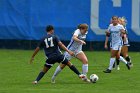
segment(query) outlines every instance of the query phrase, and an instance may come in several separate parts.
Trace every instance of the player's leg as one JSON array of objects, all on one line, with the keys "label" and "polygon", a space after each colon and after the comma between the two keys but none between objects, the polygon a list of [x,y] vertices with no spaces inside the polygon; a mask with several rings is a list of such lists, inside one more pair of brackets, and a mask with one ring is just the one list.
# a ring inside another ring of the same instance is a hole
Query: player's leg
[{"label": "player's leg", "polygon": [[126,64],[126,65],[128,69],[129,70],[130,70],[130,66],[126,60],[121,56],[120,55],[121,51],[120,52],[119,50],[116,58],[120,61],[121,61]]},{"label": "player's leg", "polygon": [[85,78],[85,75],[80,73],[78,69],[69,61],[66,59],[62,62],[62,64],[66,64],[74,73],[78,75],[79,78]]},{"label": "player's leg", "polygon": [[[55,79],[56,77],[62,70],[66,65],[67,64],[62,64],[58,65],[58,66],[55,71],[52,77],[52,83],[55,83]],[[72,57],[69,53],[65,52],[64,54],[67,59],[70,60]]]},{"label": "player's leg", "polygon": [[131,63],[131,59],[129,55],[128,54],[128,46],[124,46],[123,51],[123,55],[126,61],[132,66],[134,64]]},{"label": "player's leg", "polygon": [[105,73],[111,73],[112,68],[114,63],[115,63],[115,58],[118,52],[118,50],[112,50],[111,48],[111,56],[109,66],[107,70],[103,71]]},{"label": "player's leg", "polygon": [[83,63],[82,68],[82,72],[85,76],[87,74],[88,70],[88,60],[86,56],[83,51],[81,51],[75,56]]},{"label": "player's leg", "polygon": [[44,65],[44,66],[43,70],[39,73],[36,79],[33,83],[33,84],[37,84],[40,80],[45,74],[45,72],[46,74],[51,67],[49,65],[49,67]]},{"label": "player's leg", "polygon": [[81,80],[88,82],[89,82],[91,81],[87,78],[88,68],[88,60],[86,56],[83,51],[81,51],[75,56],[83,63],[82,68],[82,74],[86,75],[84,76],[86,77]]},{"label": "player's leg", "polygon": [[56,61],[55,62],[56,58],[56,57],[52,58],[49,58],[47,59],[43,69],[39,74],[36,79],[36,80],[32,83],[37,84],[40,79],[45,75],[45,73],[49,72],[48,71],[53,65]]}]

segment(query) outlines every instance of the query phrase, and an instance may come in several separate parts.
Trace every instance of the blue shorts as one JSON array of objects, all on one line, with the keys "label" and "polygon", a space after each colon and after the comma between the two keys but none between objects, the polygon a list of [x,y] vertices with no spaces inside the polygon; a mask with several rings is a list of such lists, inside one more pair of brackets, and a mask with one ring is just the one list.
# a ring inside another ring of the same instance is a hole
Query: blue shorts
[{"label": "blue shorts", "polygon": [[46,67],[51,68],[56,62],[64,64],[67,64],[68,62],[68,60],[63,56],[65,55],[54,55],[54,56],[47,59],[45,65]]}]

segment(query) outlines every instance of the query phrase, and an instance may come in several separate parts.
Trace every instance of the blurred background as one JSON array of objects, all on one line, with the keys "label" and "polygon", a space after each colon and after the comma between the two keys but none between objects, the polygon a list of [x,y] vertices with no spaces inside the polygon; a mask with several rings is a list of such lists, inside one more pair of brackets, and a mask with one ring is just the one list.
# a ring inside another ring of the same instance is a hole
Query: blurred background
[{"label": "blurred background", "polygon": [[55,35],[56,33],[66,46],[68,44],[71,38],[72,34],[76,28],[78,24],[83,23],[87,23],[89,26],[89,31],[87,37],[87,44],[88,45],[84,46],[84,50],[104,50],[105,31],[107,28],[110,22],[111,16],[116,15],[120,17],[124,16],[127,20],[127,26],[128,34],[131,46],[129,48],[130,51],[140,51],[140,0],[0,0],[0,48],[5,49],[34,49],[36,46],[39,40],[46,34],[45,29],[46,25],[53,25],[55,28]]}]

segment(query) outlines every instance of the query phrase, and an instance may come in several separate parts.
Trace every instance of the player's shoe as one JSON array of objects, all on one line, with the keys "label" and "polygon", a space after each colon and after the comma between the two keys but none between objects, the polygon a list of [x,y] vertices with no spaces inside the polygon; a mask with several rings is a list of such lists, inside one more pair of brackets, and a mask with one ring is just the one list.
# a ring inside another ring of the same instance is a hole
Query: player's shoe
[{"label": "player's shoe", "polygon": [[118,64],[116,67],[117,70],[120,70],[120,68]]},{"label": "player's shoe", "polygon": [[128,69],[129,71],[130,69],[131,68],[129,63],[126,64],[126,65]]},{"label": "player's shoe", "polygon": [[102,72],[106,73],[111,73],[111,70],[107,69],[104,71]]},{"label": "player's shoe", "polygon": [[130,62],[127,63],[131,66],[129,67],[133,67],[133,64]]},{"label": "player's shoe", "polygon": [[84,81],[90,83],[90,79],[88,79],[86,75],[83,76],[86,76],[81,79]]},{"label": "player's shoe", "polygon": [[37,81],[33,81],[32,84],[37,84],[38,82]]},{"label": "player's shoe", "polygon": [[51,83],[55,83],[55,77],[52,77],[51,82]]},{"label": "player's shoe", "polygon": [[80,74],[79,77],[80,78],[84,78],[87,77],[83,74]]}]

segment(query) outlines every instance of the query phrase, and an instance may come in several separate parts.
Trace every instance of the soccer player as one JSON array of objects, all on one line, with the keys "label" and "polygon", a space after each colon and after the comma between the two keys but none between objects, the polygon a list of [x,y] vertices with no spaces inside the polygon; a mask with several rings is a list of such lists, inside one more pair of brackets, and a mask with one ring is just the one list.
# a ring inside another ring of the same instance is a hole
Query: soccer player
[{"label": "soccer player", "polygon": [[120,56],[121,48],[123,44],[122,35],[126,34],[125,31],[124,27],[118,23],[118,17],[117,16],[113,16],[112,19],[112,24],[110,24],[107,31],[106,32],[106,36],[107,34],[105,42],[105,48],[107,48],[108,37],[107,36],[110,36],[111,38],[110,46],[111,50],[110,48],[111,54],[110,63],[108,69],[107,69],[104,71],[102,72],[107,73],[111,73],[112,68],[115,61],[115,58],[120,60],[124,62],[129,70],[130,70],[130,66],[126,60],[122,57]]},{"label": "soccer player", "polygon": [[[132,62],[131,64],[131,59],[129,55],[128,54],[128,46],[131,46],[129,44],[128,37],[128,33],[126,28],[126,24],[127,20],[123,17],[119,17],[119,23],[124,26],[126,33],[127,34],[123,35],[123,45],[121,51],[121,56],[125,58],[126,60],[130,65],[131,66],[133,66]],[[120,70],[119,64],[120,62],[120,60],[116,59],[117,66],[116,64],[117,68],[117,70]],[[115,63],[113,66],[115,67]]]},{"label": "soccer player", "polygon": [[[87,33],[88,27],[88,25],[86,24],[80,24],[79,26],[78,24],[78,29],[76,29],[68,46],[66,47],[73,52],[74,52],[74,57],[75,57],[81,61],[83,63],[82,68],[82,72],[85,76],[87,74],[88,70],[88,60],[85,54],[82,50],[82,46],[86,44],[86,42],[84,41],[86,38],[86,36],[88,32]],[[53,76],[52,77],[52,83],[56,82],[55,81],[56,76],[58,75],[65,66],[64,64],[63,66],[59,65],[56,69]],[[70,60],[71,60],[72,56],[66,51],[64,54],[67,59]],[[86,77],[82,79],[85,81],[90,82],[90,80]]]},{"label": "soccer player", "polygon": [[60,47],[66,51],[71,55],[73,55],[73,52],[68,50],[62,43],[58,38],[58,37],[53,34],[54,33],[54,29],[53,26],[49,25],[48,25],[46,29],[47,33],[47,35],[41,40],[39,45],[38,46],[35,50],[31,58],[30,63],[32,63],[36,54],[37,54],[40,49],[40,48],[44,48],[44,50],[45,54],[48,59],[47,59],[43,69],[39,74],[36,79],[33,83],[33,84],[37,84],[40,79],[44,76],[53,65],[54,63],[59,62],[57,63],[62,63],[62,65],[64,64],[68,66],[69,66],[69,68],[77,74],[80,78],[84,78],[85,76],[78,71],[75,66],[70,63],[71,62],[67,60],[64,56],[65,55],[62,55],[60,50],[59,47]]}]

